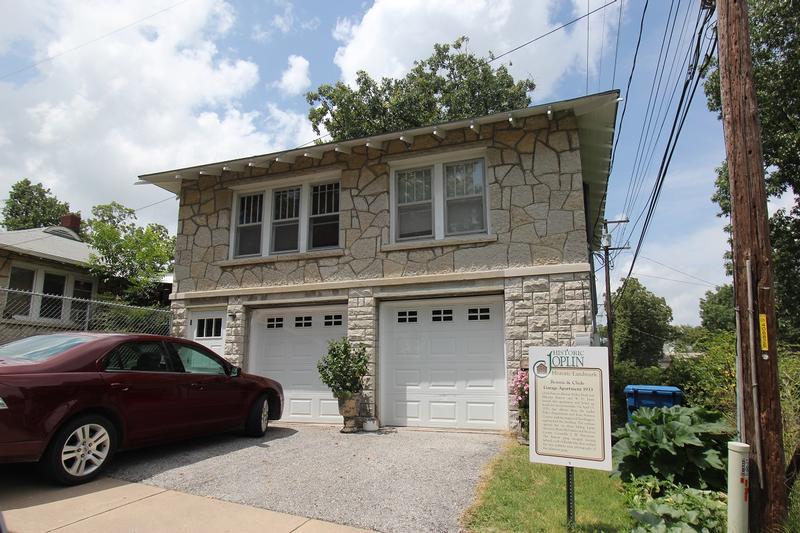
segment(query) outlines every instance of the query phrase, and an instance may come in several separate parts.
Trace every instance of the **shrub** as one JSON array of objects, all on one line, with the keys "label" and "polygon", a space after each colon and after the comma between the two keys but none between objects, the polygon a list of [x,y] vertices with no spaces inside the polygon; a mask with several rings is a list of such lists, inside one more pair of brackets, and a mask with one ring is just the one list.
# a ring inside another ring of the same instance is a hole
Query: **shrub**
[{"label": "shrub", "polygon": [[641,408],[633,414],[632,421],[613,434],[620,439],[614,446],[613,453],[618,472],[624,482],[629,482],[636,477],[653,475],[671,482],[685,484],[693,488],[725,490],[726,459],[725,455],[726,443],[733,431],[719,413],[696,407],[673,406],[658,408]]},{"label": "shrub", "polygon": [[665,490],[663,495],[655,497],[644,496],[639,506],[631,509],[630,513],[639,525],[631,531],[634,533],[656,533],[677,532],[724,533],[726,529],[727,509],[727,497],[725,493],[691,488],[681,485],[669,484],[661,487]]},{"label": "shrub", "polygon": [[330,388],[335,397],[345,399],[363,390],[362,379],[367,373],[368,358],[366,354],[366,348],[363,344],[353,345],[346,337],[339,340],[333,340],[329,342],[327,354],[320,359],[317,366],[321,381]]},{"label": "shrub", "polygon": [[529,436],[529,378],[528,371],[524,369],[518,369],[514,375],[511,386],[511,392],[515,397],[517,401],[521,434],[527,439]]}]

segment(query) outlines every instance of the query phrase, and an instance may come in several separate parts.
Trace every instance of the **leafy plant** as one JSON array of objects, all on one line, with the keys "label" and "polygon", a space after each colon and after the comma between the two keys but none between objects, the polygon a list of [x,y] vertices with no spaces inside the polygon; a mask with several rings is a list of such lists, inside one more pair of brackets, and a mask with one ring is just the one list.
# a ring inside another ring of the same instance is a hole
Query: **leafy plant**
[{"label": "leafy plant", "polygon": [[363,387],[362,380],[367,372],[368,358],[366,352],[366,347],[362,344],[354,345],[345,337],[339,340],[333,340],[329,342],[327,354],[320,359],[317,366],[321,381],[330,388],[335,397],[345,399],[362,391]]},{"label": "leafy plant", "polygon": [[734,432],[719,413],[699,407],[674,406],[658,408],[641,408],[633,414],[632,421],[613,434],[620,439],[614,446],[613,453],[618,472],[625,483],[636,477],[654,475],[671,482],[686,484],[693,488],[725,490],[726,459],[724,455],[726,443]]},{"label": "leafy plant", "polygon": [[642,501],[639,507],[631,509],[630,513],[639,525],[632,530],[633,533],[722,533],[726,530],[727,506],[727,497],[725,493],[691,488],[682,485],[668,484],[665,494],[657,497],[646,499]]}]

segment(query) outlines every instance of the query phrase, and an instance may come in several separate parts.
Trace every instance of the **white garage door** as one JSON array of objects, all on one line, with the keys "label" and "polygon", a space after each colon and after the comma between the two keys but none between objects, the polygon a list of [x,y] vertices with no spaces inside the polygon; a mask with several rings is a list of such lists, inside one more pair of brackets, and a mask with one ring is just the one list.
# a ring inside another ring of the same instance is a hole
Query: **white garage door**
[{"label": "white garage door", "polygon": [[188,337],[193,340],[205,346],[221,356],[224,355],[225,332],[226,318],[226,310],[218,311],[205,311],[201,312],[197,311],[190,314],[190,322],[188,330]]},{"label": "white garage door", "polygon": [[463,428],[507,429],[508,417],[503,340],[503,304],[499,298],[463,299],[392,302],[382,304],[380,342],[381,392],[380,417],[385,425]]},{"label": "white garage door", "polygon": [[316,364],[327,351],[328,341],[346,336],[346,309],[338,307],[257,310],[253,312],[250,325],[250,343],[248,355],[248,372],[266,376],[276,380],[283,386],[285,401],[282,420],[296,421],[340,423],[342,419],[338,411],[338,404],[328,388],[320,381]]}]

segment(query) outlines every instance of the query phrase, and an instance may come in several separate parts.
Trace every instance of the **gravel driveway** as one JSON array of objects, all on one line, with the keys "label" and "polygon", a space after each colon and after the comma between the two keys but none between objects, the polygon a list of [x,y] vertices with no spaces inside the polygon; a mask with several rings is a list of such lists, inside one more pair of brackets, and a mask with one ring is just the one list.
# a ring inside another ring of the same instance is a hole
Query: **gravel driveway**
[{"label": "gravel driveway", "polygon": [[488,460],[502,448],[505,437],[496,434],[417,431],[404,429],[346,435],[340,434],[337,427],[299,425],[280,423],[270,427],[264,439],[256,440],[229,434],[120,454],[107,472],[110,476],[234,502],[386,532],[459,531],[458,519],[466,507],[472,502],[479,477]]}]

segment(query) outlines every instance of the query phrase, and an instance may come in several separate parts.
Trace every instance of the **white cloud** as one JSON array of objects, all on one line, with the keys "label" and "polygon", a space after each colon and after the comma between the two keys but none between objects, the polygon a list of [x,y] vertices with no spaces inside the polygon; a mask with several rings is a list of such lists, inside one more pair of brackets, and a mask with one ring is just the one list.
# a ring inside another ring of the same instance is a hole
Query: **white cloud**
[{"label": "white cloud", "polygon": [[[725,222],[717,218],[712,223],[687,234],[680,233],[664,236],[660,239],[649,239],[638,258],[632,275],[658,296],[663,296],[672,309],[674,318],[673,323],[699,325],[699,299],[703,297],[706,291],[714,289],[716,285],[730,283],[730,279],[724,273],[722,257],[728,248],[727,237],[723,229]],[[627,275],[632,259],[632,253],[627,253],[619,257],[612,272],[612,292],[621,284],[621,278]],[[602,294],[603,290],[597,291]]]},{"label": "white cloud", "polygon": [[271,25],[283,33],[287,33],[293,29],[294,23],[293,3],[286,1],[280,0],[275,3],[282,8],[282,11],[273,15],[271,21]]},{"label": "white cloud", "polygon": [[313,31],[319,28],[320,22],[320,18],[315,16],[310,19],[305,20],[300,23],[300,27],[302,30]]},{"label": "white cloud", "polygon": [[280,80],[274,84],[289,95],[298,95],[308,88],[311,84],[309,73],[309,61],[303,57],[298,55],[290,55],[288,59],[288,67],[283,72]]},{"label": "white cloud", "polygon": [[250,38],[259,43],[264,43],[268,41],[271,35],[269,31],[263,28],[261,24],[257,23],[252,26]]},{"label": "white cloud", "polygon": [[[481,56],[486,56],[491,49],[497,55],[548,31],[571,18],[586,13],[586,3],[582,0],[572,0],[570,12],[565,14],[563,3],[556,0],[476,0],[469,2],[458,0],[408,0],[401,2],[377,0],[359,21],[338,19],[332,35],[341,42],[334,59],[345,83],[353,84],[358,70],[365,70],[375,77],[388,76],[397,77],[405,74],[415,59],[429,57],[434,43],[452,42],[462,34],[470,37],[469,50]],[[514,53],[506,59],[514,63],[509,69],[516,78],[531,76],[537,84],[534,96],[538,102],[552,95],[558,82],[569,72],[585,72],[586,50],[586,24],[574,24]],[[593,30],[590,34],[590,69],[594,69],[600,53],[602,32]],[[608,43],[614,34],[615,17],[607,15],[605,39]],[[602,13],[598,12],[591,17],[593,26],[599,29]],[[601,6],[601,0],[592,0],[591,9]],[[582,88],[576,88],[576,93],[582,93]]]},{"label": "white cloud", "polygon": [[[73,207],[87,214],[93,205],[117,200],[136,208],[166,197],[168,193],[150,186],[133,187],[137,174],[266,152],[298,145],[315,137],[304,115],[283,112],[272,104],[260,109],[245,109],[241,101],[260,86],[258,66],[253,62],[227,56],[217,48],[216,39],[232,27],[235,12],[224,0],[196,0],[160,14],[142,24],[44,63],[23,75],[0,81],[0,99],[3,103],[3,122],[0,134],[0,191],[7,191],[13,182],[25,177],[42,182]],[[34,50],[32,61],[66,50],[164,8],[161,1],[91,3],[45,0],[26,2],[13,10],[21,26],[12,37],[0,42],[0,51],[17,45]],[[166,203],[140,213],[140,220],[161,222],[175,229],[175,205]]]}]

